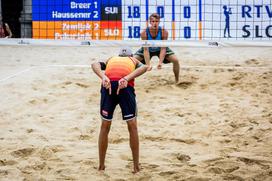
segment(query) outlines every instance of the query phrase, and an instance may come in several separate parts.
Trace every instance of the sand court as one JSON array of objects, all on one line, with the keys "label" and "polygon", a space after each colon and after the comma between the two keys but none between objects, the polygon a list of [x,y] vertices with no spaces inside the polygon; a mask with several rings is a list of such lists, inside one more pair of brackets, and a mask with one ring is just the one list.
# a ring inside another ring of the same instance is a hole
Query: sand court
[{"label": "sand court", "polygon": [[[59,47],[3,46],[0,49],[0,92],[1,96],[0,113],[0,180],[154,180],[271,180],[272,174],[272,63],[272,48],[172,48],[180,59],[181,65],[180,83],[175,85],[171,65],[167,65],[161,70],[156,70],[156,61],[153,61],[153,70],[136,79],[135,86],[138,104],[138,122],[140,142],[140,160],[142,171],[136,175],[132,174],[132,158],[129,146],[129,139],[126,123],[122,121],[119,107],[115,112],[109,139],[109,145],[106,158],[106,172],[97,172],[98,160],[98,149],[97,145],[100,122],[99,108],[100,94],[100,81],[88,66],[93,62],[106,59],[118,53],[118,48]],[[135,52],[139,47],[132,47]]]}]

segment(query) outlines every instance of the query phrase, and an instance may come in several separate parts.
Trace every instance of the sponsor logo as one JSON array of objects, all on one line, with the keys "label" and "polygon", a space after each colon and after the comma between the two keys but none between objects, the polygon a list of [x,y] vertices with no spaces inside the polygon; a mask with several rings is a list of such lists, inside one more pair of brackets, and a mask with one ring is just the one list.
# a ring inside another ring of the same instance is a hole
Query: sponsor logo
[{"label": "sponsor logo", "polygon": [[104,110],[102,110],[102,115],[104,116],[108,116],[108,112]]}]

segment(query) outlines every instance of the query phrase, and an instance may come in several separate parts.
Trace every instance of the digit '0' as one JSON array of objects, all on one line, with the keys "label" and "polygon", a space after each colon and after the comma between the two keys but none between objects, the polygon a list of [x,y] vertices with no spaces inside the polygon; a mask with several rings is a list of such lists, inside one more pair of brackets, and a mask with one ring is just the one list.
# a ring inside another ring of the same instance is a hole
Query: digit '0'
[{"label": "digit '0'", "polygon": [[157,12],[160,16],[160,18],[164,18],[164,7],[162,6],[158,6],[157,8]]},{"label": "digit '0'", "polygon": [[191,27],[187,26],[185,27],[184,28],[184,38],[188,39],[191,38]]}]

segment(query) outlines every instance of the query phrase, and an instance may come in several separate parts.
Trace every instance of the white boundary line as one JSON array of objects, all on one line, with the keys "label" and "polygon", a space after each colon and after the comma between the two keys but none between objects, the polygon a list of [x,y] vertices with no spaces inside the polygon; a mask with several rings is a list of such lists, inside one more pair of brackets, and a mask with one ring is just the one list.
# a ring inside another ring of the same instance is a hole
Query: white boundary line
[{"label": "white boundary line", "polygon": [[[48,65],[38,66],[34,66],[18,72],[2,79],[0,79],[0,83],[3,82],[4,82],[10,79],[18,76],[22,74],[30,71],[34,69],[42,68],[59,67],[70,67],[87,68],[91,68],[91,66],[89,65],[78,65],[74,64],[76,65]],[[254,69],[252,70],[261,69],[271,69],[272,71],[272,67],[264,67],[250,66],[246,67],[234,66],[204,66],[206,65],[200,66],[190,66],[186,65],[188,66],[181,66],[181,69],[195,68],[204,69],[216,69],[214,68],[223,69]],[[165,65],[162,67],[168,68],[172,68],[172,65]],[[154,65],[153,67],[155,67]]]},{"label": "white boundary line", "polygon": [[7,80],[15,77],[19,75],[29,71],[37,67],[31,67],[29,68],[28,68],[24,70],[23,70],[11,75],[0,80],[0,82],[3,82]]},{"label": "white boundary line", "polygon": [[91,65],[83,65],[77,64],[79,65],[74,64],[76,65],[72,65],[66,64],[68,65],[52,65],[38,66],[37,67],[45,68],[48,67],[76,67],[83,68],[87,67],[91,68]]}]

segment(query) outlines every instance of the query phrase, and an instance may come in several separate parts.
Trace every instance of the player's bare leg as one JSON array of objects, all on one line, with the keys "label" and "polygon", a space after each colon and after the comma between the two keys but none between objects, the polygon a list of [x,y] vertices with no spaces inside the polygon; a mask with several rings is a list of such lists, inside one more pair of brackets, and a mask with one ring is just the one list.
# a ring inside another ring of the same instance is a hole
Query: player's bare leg
[{"label": "player's bare leg", "polygon": [[132,120],[127,121],[128,128],[130,136],[130,145],[132,152],[134,168],[133,173],[136,173],[140,171],[139,160],[139,140],[138,136],[137,123],[136,119],[132,119]]},{"label": "player's bare leg", "polygon": [[179,62],[176,56],[177,55],[169,55],[171,56],[167,57],[167,61],[168,59],[173,65],[173,70],[175,78],[175,82],[178,83],[179,81],[180,66]]},{"label": "player's bare leg", "polygon": [[105,170],[105,158],[108,145],[108,134],[110,130],[111,125],[111,121],[102,120],[101,127],[100,131],[98,144],[99,146],[99,166],[98,170],[103,171],[101,170]]}]

